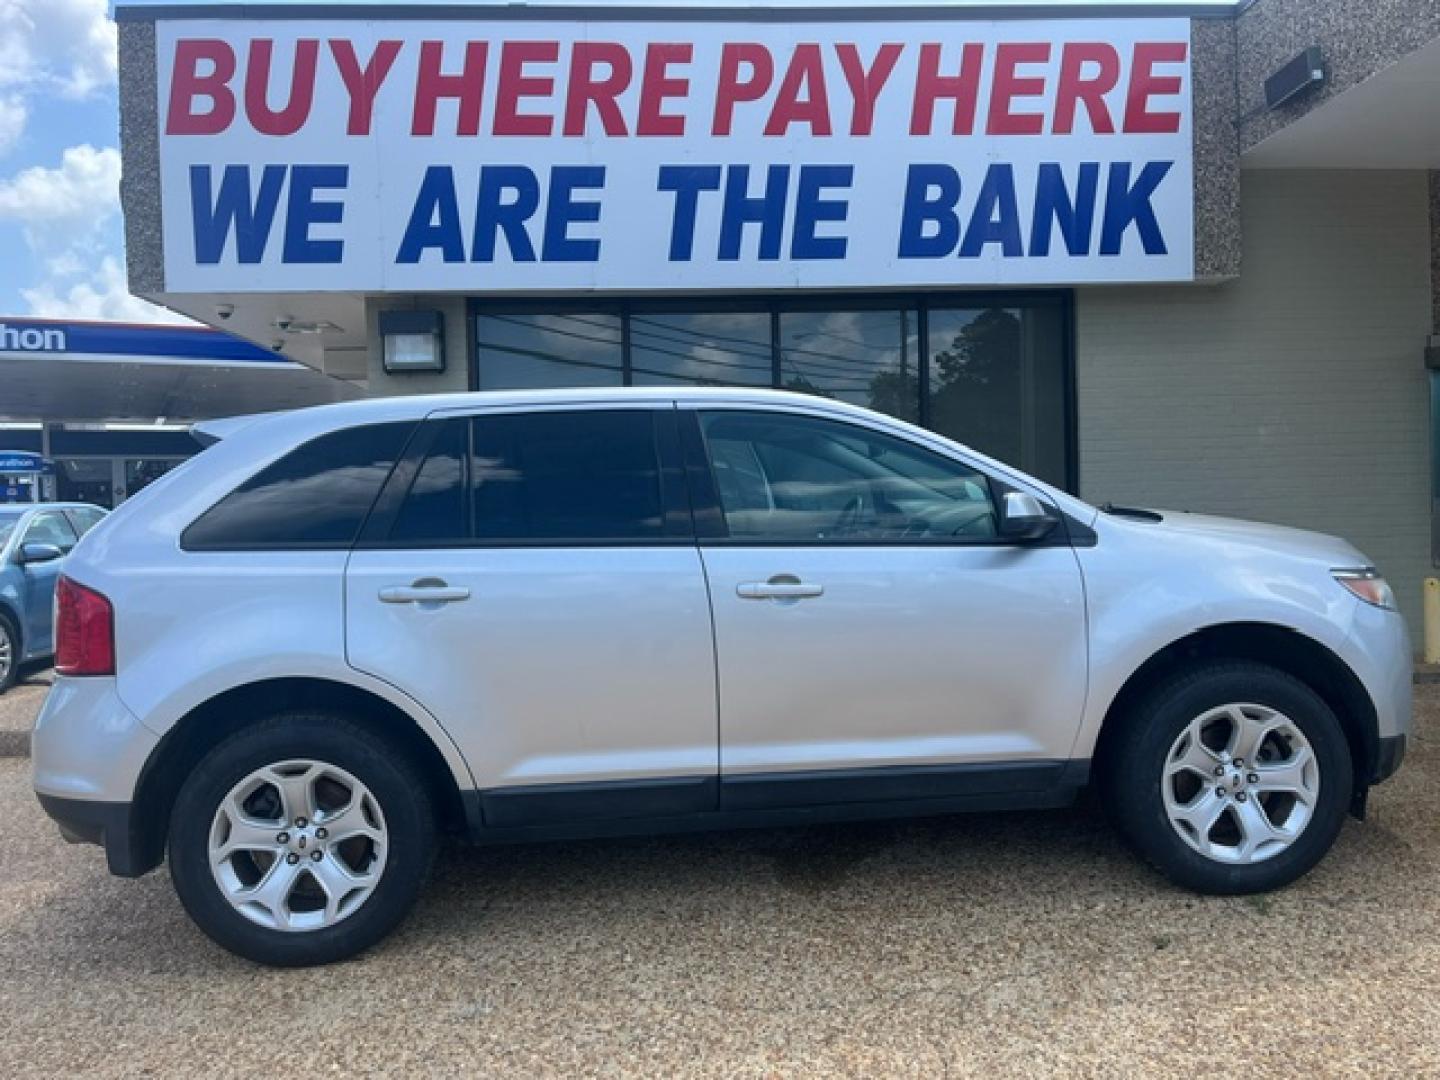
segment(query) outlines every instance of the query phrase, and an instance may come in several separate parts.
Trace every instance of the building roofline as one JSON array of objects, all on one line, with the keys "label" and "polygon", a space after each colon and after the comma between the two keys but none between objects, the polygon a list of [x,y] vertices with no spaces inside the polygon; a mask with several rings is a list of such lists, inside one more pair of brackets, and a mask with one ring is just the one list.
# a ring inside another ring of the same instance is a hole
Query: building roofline
[{"label": "building roofline", "polygon": [[1158,0],[1152,3],[1095,3],[1081,7],[1073,3],[1027,2],[958,4],[951,0],[910,0],[889,6],[880,0],[860,6],[833,2],[796,5],[724,2],[680,8],[654,0],[629,4],[601,6],[567,2],[553,3],[397,3],[385,5],[347,2],[251,3],[217,3],[210,0],[193,2],[118,3],[114,15],[116,22],[150,22],[179,19],[288,20],[301,19],[358,19],[378,21],[457,20],[471,21],[578,20],[589,22],[624,22],[646,20],[673,22],[743,21],[755,22],[886,21],[947,18],[955,20],[1125,18],[1165,16],[1210,19],[1234,19],[1242,8],[1240,3],[1205,3],[1198,0]]}]

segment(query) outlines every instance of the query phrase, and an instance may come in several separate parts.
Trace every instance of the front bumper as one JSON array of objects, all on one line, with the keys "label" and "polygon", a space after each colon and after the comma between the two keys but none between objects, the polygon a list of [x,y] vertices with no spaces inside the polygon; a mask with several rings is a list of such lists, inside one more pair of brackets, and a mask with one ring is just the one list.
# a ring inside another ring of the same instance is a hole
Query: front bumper
[{"label": "front bumper", "polygon": [[57,823],[63,838],[72,843],[93,843],[103,847],[110,873],[123,877],[139,877],[154,867],[156,860],[141,841],[141,831],[135,827],[133,804],[102,802],[67,798],[37,793],[40,804],[48,816]]}]

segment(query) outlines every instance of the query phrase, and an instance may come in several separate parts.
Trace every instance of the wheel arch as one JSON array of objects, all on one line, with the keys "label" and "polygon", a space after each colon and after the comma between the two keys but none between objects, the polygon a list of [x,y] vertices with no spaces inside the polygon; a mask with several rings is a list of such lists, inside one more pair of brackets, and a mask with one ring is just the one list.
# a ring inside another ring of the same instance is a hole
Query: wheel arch
[{"label": "wheel arch", "polygon": [[1335,713],[1347,738],[1353,763],[1356,798],[1361,806],[1379,754],[1378,721],[1373,701],[1360,680],[1343,659],[1325,645],[1292,628],[1263,622],[1238,622],[1213,625],[1191,632],[1156,651],[1130,675],[1108,706],[1096,740],[1093,758],[1102,767],[1116,734],[1123,726],[1119,721],[1139,698],[1158,682],[1185,665],[1204,660],[1243,660],[1267,664],[1296,678],[1316,693]]},{"label": "wheel arch", "polygon": [[442,830],[457,831],[466,827],[466,805],[461,793],[461,778],[434,739],[405,709],[370,690],[331,679],[312,677],[275,677],[237,686],[220,693],[191,709],[166,732],[144,767],[136,785],[133,819],[141,831],[136,843],[143,871],[156,867],[163,859],[171,808],[186,776],[211,749],[255,720],[284,710],[309,709],[336,711],[367,728],[404,754],[419,768],[434,795]]}]

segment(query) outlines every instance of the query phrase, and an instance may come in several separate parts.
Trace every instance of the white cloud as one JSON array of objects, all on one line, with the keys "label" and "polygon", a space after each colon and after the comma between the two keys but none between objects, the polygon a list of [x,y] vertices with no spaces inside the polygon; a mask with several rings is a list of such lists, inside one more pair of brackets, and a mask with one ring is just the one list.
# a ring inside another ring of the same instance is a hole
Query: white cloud
[{"label": "white cloud", "polygon": [[116,82],[116,27],[107,14],[107,0],[0,0],[0,88],[20,88],[29,93],[57,93],[68,98],[83,98]]},{"label": "white cloud", "polygon": [[97,149],[87,143],[64,150],[59,168],[35,166],[23,170],[6,180],[0,180],[0,220],[13,220],[38,241],[37,247],[53,246],[54,241],[70,241],[97,231],[119,212],[120,153],[116,148]]},{"label": "white cloud", "polygon": [[30,253],[37,284],[19,291],[35,315],[151,321],[183,321],[179,316],[129,295],[120,258],[119,199],[120,157],[116,148],[98,148],[85,144],[65,149],[58,167],[31,166],[0,182],[0,222],[17,225]]},{"label": "white cloud", "polygon": [[21,290],[21,296],[29,306],[31,314],[39,316],[144,322],[187,323],[191,320],[129,294],[123,268],[117,258],[105,255],[90,276],[80,281],[49,280],[34,288]]},{"label": "white cloud", "polygon": [[15,145],[23,132],[28,116],[28,109],[23,99],[17,96],[0,96],[0,157],[4,157]]}]

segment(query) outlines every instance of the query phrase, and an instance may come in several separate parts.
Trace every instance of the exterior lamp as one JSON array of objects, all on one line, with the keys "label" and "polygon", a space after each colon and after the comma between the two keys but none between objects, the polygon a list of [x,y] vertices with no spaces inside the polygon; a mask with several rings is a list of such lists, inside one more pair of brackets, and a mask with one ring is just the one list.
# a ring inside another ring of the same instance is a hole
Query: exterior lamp
[{"label": "exterior lamp", "polygon": [[383,367],[387,374],[418,372],[441,372],[445,370],[443,313],[439,311],[419,311],[397,310],[379,312],[379,330],[383,344]]}]

